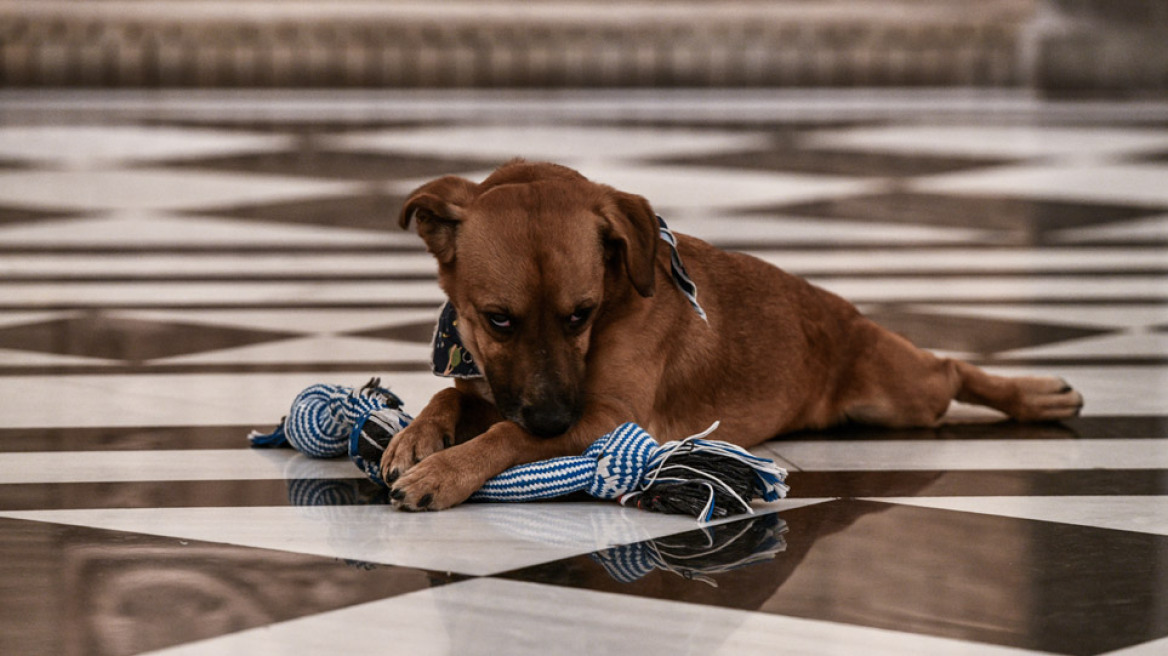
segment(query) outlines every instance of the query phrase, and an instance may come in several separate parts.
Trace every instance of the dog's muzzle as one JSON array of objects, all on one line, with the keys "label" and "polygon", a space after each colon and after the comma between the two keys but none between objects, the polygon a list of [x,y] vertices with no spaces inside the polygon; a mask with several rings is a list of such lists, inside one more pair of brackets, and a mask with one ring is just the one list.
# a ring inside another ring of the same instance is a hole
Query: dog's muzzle
[{"label": "dog's muzzle", "polygon": [[539,437],[545,438],[558,436],[567,431],[579,418],[579,413],[569,406],[555,403],[531,405],[522,407],[520,413],[520,422],[527,431]]}]

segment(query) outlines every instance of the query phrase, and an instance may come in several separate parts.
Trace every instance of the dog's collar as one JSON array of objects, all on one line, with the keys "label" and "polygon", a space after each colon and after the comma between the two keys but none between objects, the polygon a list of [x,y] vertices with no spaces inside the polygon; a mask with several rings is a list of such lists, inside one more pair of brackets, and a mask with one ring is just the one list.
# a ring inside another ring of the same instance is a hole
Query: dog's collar
[{"label": "dog's collar", "polygon": [[[435,375],[452,378],[469,379],[481,378],[482,374],[475,363],[473,357],[463,344],[458,332],[458,315],[452,304],[448,300],[441,309],[432,342],[432,370]],[[707,316],[697,299],[697,286],[688,275],[678,250],[676,238],[663,219],[657,215],[660,238],[670,247],[671,273],[673,281],[703,321],[708,321]]]}]

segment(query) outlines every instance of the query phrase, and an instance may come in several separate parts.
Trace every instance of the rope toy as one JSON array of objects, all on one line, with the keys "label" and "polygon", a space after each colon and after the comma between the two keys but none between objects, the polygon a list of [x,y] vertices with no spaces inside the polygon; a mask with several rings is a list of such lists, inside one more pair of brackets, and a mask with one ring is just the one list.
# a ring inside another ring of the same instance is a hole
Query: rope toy
[{"label": "rope toy", "polygon": [[527,501],[551,498],[581,491],[599,499],[614,499],[623,504],[657,512],[693,515],[704,521],[738,512],[753,512],[748,502],[757,496],[772,502],[786,495],[788,488],[782,483],[787,473],[768,459],[758,457],[732,444],[702,439],[718,427],[716,423],[699,435],[660,445],[636,423],[626,423],[597,440],[580,456],[556,458],[511,468],[488,481],[471,499],[489,501]]},{"label": "rope toy", "polygon": [[[702,522],[740,512],[754,513],[749,502],[758,496],[769,502],[784,497],[789,489],[784,483],[787,471],[730,443],[703,439],[718,427],[718,422],[699,435],[660,445],[637,424],[626,423],[592,443],[582,456],[563,457],[512,467],[486,482],[470,499],[474,501],[514,502],[547,499],[579,492],[656,512],[694,515]],[[401,401],[374,378],[360,390],[335,385],[313,385],[297,396],[290,411],[276,430],[268,434],[253,432],[249,436],[253,448],[290,446],[311,457],[334,457],[347,454],[369,479],[385,487],[380,470],[380,458],[393,436],[409,425],[412,418],[403,411]]]},{"label": "rope toy", "polygon": [[[342,386],[318,384],[306,388],[294,399],[289,413],[274,431],[266,434],[254,430],[247,436],[253,447],[274,447],[291,446],[305,455],[316,458],[331,458],[348,454],[354,425],[373,412],[381,410],[401,410],[402,401],[389,390],[380,386],[380,379],[374,378],[358,390]],[[412,418],[398,411],[401,423],[397,430],[404,428]]]}]

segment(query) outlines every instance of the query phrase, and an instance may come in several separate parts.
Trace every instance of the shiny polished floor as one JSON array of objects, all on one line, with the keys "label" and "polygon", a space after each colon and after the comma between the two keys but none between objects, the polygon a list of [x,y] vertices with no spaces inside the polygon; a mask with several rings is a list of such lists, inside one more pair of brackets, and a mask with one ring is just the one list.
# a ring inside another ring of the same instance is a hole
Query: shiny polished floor
[{"label": "shiny polished floor", "polygon": [[[1164,654],[1168,647],[1168,104],[1043,103],[1019,94],[841,93],[592,93],[582,94],[0,94],[0,652],[7,654],[273,654],[302,653],[518,654]],[[317,381],[357,386],[377,374],[416,411],[445,382],[427,373],[428,343],[440,298],[432,263],[415,238],[392,227],[403,193],[447,172],[476,178],[515,154],[574,165],[595,179],[647,196],[674,229],[755,254],[854,300],[868,315],[936,351],[965,357],[996,371],[1062,375],[1086,395],[1084,416],[1058,425],[1015,425],[963,406],[938,430],[846,430],[781,437],[757,449],[790,469],[790,498],[712,525],[585,500],[510,505],[470,504],[442,513],[395,513],[347,460],[309,460],[290,451],[249,451],[246,432],[274,425],[299,389]]]}]

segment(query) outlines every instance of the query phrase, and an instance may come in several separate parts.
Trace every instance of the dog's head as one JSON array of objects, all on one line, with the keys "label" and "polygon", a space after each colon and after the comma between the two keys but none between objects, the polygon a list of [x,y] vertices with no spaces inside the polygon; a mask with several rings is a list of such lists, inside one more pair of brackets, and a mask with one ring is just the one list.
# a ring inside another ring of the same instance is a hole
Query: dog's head
[{"label": "dog's head", "polygon": [[595,335],[624,299],[653,295],[658,231],[656,217],[646,199],[591,182],[571,169],[556,165],[515,160],[503,166],[480,184],[449,175],[419,187],[405,202],[399,222],[404,229],[412,223],[439,264],[439,283],[459,314],[459,333],[485,377],[500,413],[536,435],[547,437],[563,433],[578,419],[583,408],[587,363]]}]

